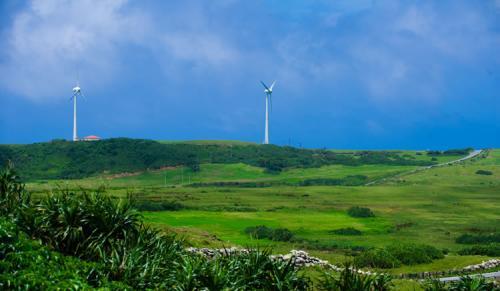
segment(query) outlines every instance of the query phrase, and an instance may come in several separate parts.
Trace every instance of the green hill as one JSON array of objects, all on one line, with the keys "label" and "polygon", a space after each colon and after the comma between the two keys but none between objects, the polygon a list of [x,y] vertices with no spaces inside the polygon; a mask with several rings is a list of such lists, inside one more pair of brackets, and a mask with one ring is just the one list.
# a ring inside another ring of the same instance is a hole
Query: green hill
[{"label": "green hill", "polygon": [[82,142],[56,141],[23,145],[0,145],[0,163],[5,164],[8,160],[12,161],[27,180],[71,178],[80,178],[109,173],[140,172],[150,169],[184,165],[197,172],[200,164],[208,163],[217,164],[227,164],[240,163],[263,168],[269,172],[279,172],[286,168],[310,168],[328,165],[346,165],[353,166],[375,164],[409,166],[421,166],[436,163],[437,159],[431,160],[430,156],[410,154],[397,151],[356,151],[347,154],[323,149],[301,149],[285,146],[227,143],[200,142],[190,143],[164,143],[150,140],[119,138],[92,142]]}]

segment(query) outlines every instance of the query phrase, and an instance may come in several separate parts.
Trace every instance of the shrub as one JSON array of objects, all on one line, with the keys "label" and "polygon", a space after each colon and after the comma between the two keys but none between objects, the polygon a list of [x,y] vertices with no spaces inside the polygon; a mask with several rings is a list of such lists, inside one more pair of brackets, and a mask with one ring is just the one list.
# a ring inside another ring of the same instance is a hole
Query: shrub
[{"label": "shrub", "polygon": [[299,183],[300,186],[335,186],[339,185],[348,186],[357,186],[365,184],[368,180],[368,177],[364,175],[350,175],[343,178],[336,179],[330,178],[322,178],[308,179],[304,180]]},{"label": "shrub", "polygon": [[389,252],[385,249],[371,249],[361,253],[361,254],[355,257],[354,261],[355,265],[361,267],[384,268],[390,268],[399,267],[401,264],[401,262]]},{"label": "shrub", "polygon": [[429,245],[419,244],[394,244],[386,247],[387,251],[393,255],[396,258],[403,264],[407,265],[411,265],[425,263],[429,263],[436,259],[440,259],[444,257],[442,251],[434,247]]},{"label": "shrub", "polygon": [[184,205],[178,202],[174,201],[162,201],[158,202],[148,200],[144,201],[135,202],[133,207],[140,211],[178,211],[184,209],[185,207]]},{"label": "shrub", "polygon": [[293,238],[294,234],[292,232],[285,228],[281,228],[273,229],[263,225],[259,225],[259,226],[252,227],[248,227],[245,229],[245,233],[246,233],[257,239],[268,239],[276,241],[289,241]]},{"label": "shrub", "polygon": [[266,239],[266,238],[270,239],[272,235],[273,230],[270,228],[264,225],[258,225],[260,226],[248,227],[245,229],[245,233],[250,235],[254,238],[259,239]]},{"label": "shrub", "polygon": [[474,149],[471,148],[466,148],[462,149],[451,149],[443,151],[435,150],[431,150],[427,151],[427,155],[433,156],[438,155],[466,155]]},{"label": "shrub", "polygon": [[496,256],[500,256],[500,244],[496,243],[491,243],[493,244],[485,245],[478,245],[467,248],[461,249],[458,253],[461,255],[475,255]]},{"label": "shrub", "polygon": [[273,230],[272,234],[271,239],[275,241],[290,241],[294,235],[293,234],[292,232],[285,228],[278,228],[274,230]]},{"label": "shrub", "polygon": [[475,173],[479,175],[491,175],[494,173],[491,171],[487,170],[483,170],[479,169],[481,170],[477,170]]},{"label": "shrub", "polygon": [[354,207],[349,208],[347,212],[351,217],[365,218],[366,217],[373,217],[375,216],[373,212],[368,208],[356,206],[352,206]]},{"label": "shrub", "polygon": [[455,241],[458,243],[463,244],[475,244],[500,243],[500,233],[492,233],[488,234],[475,234],[477,235],[469,234],[463,234],[458,237]]},{"label": "shrub", "polygon": [[440,259],[444,257],[443,252],[436,248],[428,245],[418,244],[393,244],[381,249],[371,249],[362,253],[355,258],[355,263],[362,267],[367,267],[390,268],[400,266],[401,264],[406,265],[411,265],[431,262],[435,259]]},{"label": "shrub", "polygon": [[362,233],[361,231],[356,229],[352,227],[346,227],[348,228],[344,228],[336,229],[328,232],[332,234],[343,235],[361,235]]}]

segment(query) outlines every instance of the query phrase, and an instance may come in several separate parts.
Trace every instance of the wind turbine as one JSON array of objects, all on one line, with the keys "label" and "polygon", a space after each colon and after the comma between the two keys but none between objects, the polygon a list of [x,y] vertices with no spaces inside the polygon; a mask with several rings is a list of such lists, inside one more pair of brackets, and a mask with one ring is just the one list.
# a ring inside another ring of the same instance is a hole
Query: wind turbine
[{"label": "wind turbine", "polygon": [[77,80],[77,85],[72,89],[73,93],[73,96],[70,98],[73,99],[73,141],[78,141],[77,130],[77,100],[80,96],[84,97],[84,96],[79,85],[79,83]]},{"label": "wind turbine", "polygon": [[275,84],[276,81],[273,81],[273,82],[269,88],[262,80],[261,83],[264,87],[265,89],[264,91],[266,95],[266,110],[265,115],[266,113],[265,122],[265,135],[264,144],[269,144],[269,112],[271,108],[272,110],[272,96],[273,88]]}]

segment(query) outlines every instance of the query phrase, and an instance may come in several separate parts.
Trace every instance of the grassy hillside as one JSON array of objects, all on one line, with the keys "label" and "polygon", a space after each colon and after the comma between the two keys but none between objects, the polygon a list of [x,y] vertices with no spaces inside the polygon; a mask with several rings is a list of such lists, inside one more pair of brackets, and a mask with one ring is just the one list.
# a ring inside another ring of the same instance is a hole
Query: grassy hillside
[{"label": "grassy hillside", "polygon": [[75,180],[63,180],[59,179],[51,180],[35,181],[28,183],[29,187],[36,191],[53,189],[59,186],[74,188],[82,187],[90,189],[100,185],[109,188],[145,187],[154,187],[189,186],[235,186],[234,183],[240,183],[242,188],[254,185],[259,186],[298,185],[304,181],[320,179],[331,181],[336,179],[340,180],[352,176],[363,176],[367,179],[359,181],[365,182],[393,175],[414,169],[416,166],[365,165],[357,166],[332,165],[315,168],[289,168],[277,173],[271,173],[262,168],[239,163],[233,164],[200,164],[200,169],[196,171],[184,166],[134,173],[113,175],[111,174]]},{"label": "grassy hillside", "polygon": [[120,138],[91,142],[77,142],[57,141],[24,145],[0,145],[0,163],[4,165],[7,160],[13,161],[17,169],[23,173],[23,177],[28,180],[61,178],[68,179],[80,178],[109,173],[135,172],[182,165],[190,168],[195,171],[204,163],[227,164],[242,163],[256,167],[264,168],[269,172],[279,172],[287,168],[306,168],[319,167],[327,165],[346,165],[350,166],[380,164],[402,166],[420,166],[436,163],[439,159],[431,156],[424,159],[399,152],[369,151],[363,151],[348,153],[338,153],[326,150],[311,150],[269,145],[241,145],[222,143],[218,144],[188,143],[161,143],[157,141]]},{"label": "grassy hillside", "polygon": [[[497,202],[500,191],[500,151],[494,150],[472,160],[453,165],[413,172],[417,168],[432,163],[441,163],[461,158],[467,151],[432,152],[418,151],[343,151],[307,150],[284,147],[253,145],[233,145],[165,144],[149,141],[119,139],[100,143],[60,143],[5,147],[18,155],[43,149],[49,153],[44,157],[66,159],[67,167],[74,166],[67,154],[75,151],[88,157],[95,155],[101,168],[95,167],[93,173],[81,179],[32,179],[27,188],[39,197],[59,188],[77,191],[105,186],[110,196],[117,197],[132,197],[147,209],[157,209],[143,212],[146,222],[158,228],[179,233],[195,246],[272,246],[275,253],[285,253],[293,249],[305,249],[315,255],[338,264],[373,249],[382,249],[397,243],[417,243],[429,245],[450,252],[445,258],[413,266],[397,266],[389,272],[411,272],[415,270],[440,270],[463,266],[486,259],[484,255],[458,255],[461,250],[471,246],[456,243],[460,235],[499,231],[500,207]],[[278,241],[267,238],[257,239],[247,233],[246,229],[262,225],[272,229],[286,229],[293,234],[293,241]],[[355,206],[368,207],[375,217],[361,218],[348,215],[348,209]],[[119,166],[107,170],[116,155],[124,160]],[[143,154],[155,156],[150,162],[159,167],[146,167]],[[278,170],[268,168],[262,160],[281,165]],[[373,186],[364,186],[366,182],[386,178],[383,182]],[[124,161],[141,165],[129,171]],[[197,167],[186,165],[186,158],[190,161],[196,160]],[[49,152],[55,148],[62,151],[56,153]],[[348,229],[355,233],[342,233]]]},{"label": "grassy hillside", "polygon": [[[272,246],[275,252],[284,253],[295,248],[306,249],[318,256],[336,262],[348,260],[360,250],[390,245],[395,242],[413,242],[422,243],[449,250],[450,254],[443,259],[427,264],[395,268],[392,272],[407,272],[424,269],[431,270],[450,269],[485,260],[485,256],[459,256],[458,252],[467,246],[456,243],[455,238],[471,231],[495,231],[500,228],[500,209],[497,201],[500,190],[500,151],[494,150],[481,157],[456,165],[430,169],[407,175],[401,175],[375,186],[301,186],[300,182],[310,179],[334,179],[357,175],[364,175],[370,180],[394,176],[400,173],[409,173],[418,166],[382,164],[348,165],[327,165],[315,168],[288,167],[279,172],[270,172],[262,168],[243,163],[202,163],[198,171],[182,166],[153,170],[126,175],[104,175],[76,180],[53,180],[29,183],[28,188],[39,193],[45,193],[58,187],[74,189],[81,187],[91,189],[104,185],[112,196],[124,197],[130,195],[141,201],[175,203],[183,209],[176,211],[143,212],[147,222],[157,227],[180,233],[196,246],[259,245]],[[245,232],[245,228],[261,225],[273,228],[285,228],[293,232],[296,239],[292,242],[282,242],[265,239],[254,239]],[[348,215],[346,210],[353,206],[369,207],[376,215],[372,218],[356,218]],[[414,157],[418,160],[429,162],[430,158],[425,152],[407,151],[397,151],[398,156]],[[361,231],[360,235],[337,234],[334,230],[352,228]],[[443,162],[462,157],[454,155],[439,155],[434,161]],[[246,187],[234,183],[259,182],[272,183],[254,187]],[[354,159],[361,158],[351,152],[339,153]],[[491,171],[492,175],[475,174],[479,169]]]}]

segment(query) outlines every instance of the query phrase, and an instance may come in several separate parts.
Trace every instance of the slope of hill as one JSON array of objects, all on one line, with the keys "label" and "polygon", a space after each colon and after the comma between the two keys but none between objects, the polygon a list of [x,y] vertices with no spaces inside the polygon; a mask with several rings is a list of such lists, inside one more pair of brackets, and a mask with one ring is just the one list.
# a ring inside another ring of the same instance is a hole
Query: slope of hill
[{"label": "slope of hill", "polygon": [[437,159],[432,162],[430,156],[425,160],[409,155],[394,151],[363,151],[348,153],[338,153],[327,150],[316,150],[268,145],[205,144],[201,143],[163,143],[150,140],[119,138],[92,142],[79,142],[57,141],[24,145],[0,145],[0,163],[5,164],[8,160],[12,161],[27,180],[69,178],[82,178],[107,173],[116,173],[144,171],[148,169],[158,169],[163,167],[184,165],[195,171],[199,170],[199,165],[203,163],[227,164],[240,163],[263,168],[270,172],[279,172],[286,168],[305,168],[318,167],[326,165],[348,165],[353,166],[371,164],[377,164],[407,166],[421,166],[436,163]]}]

